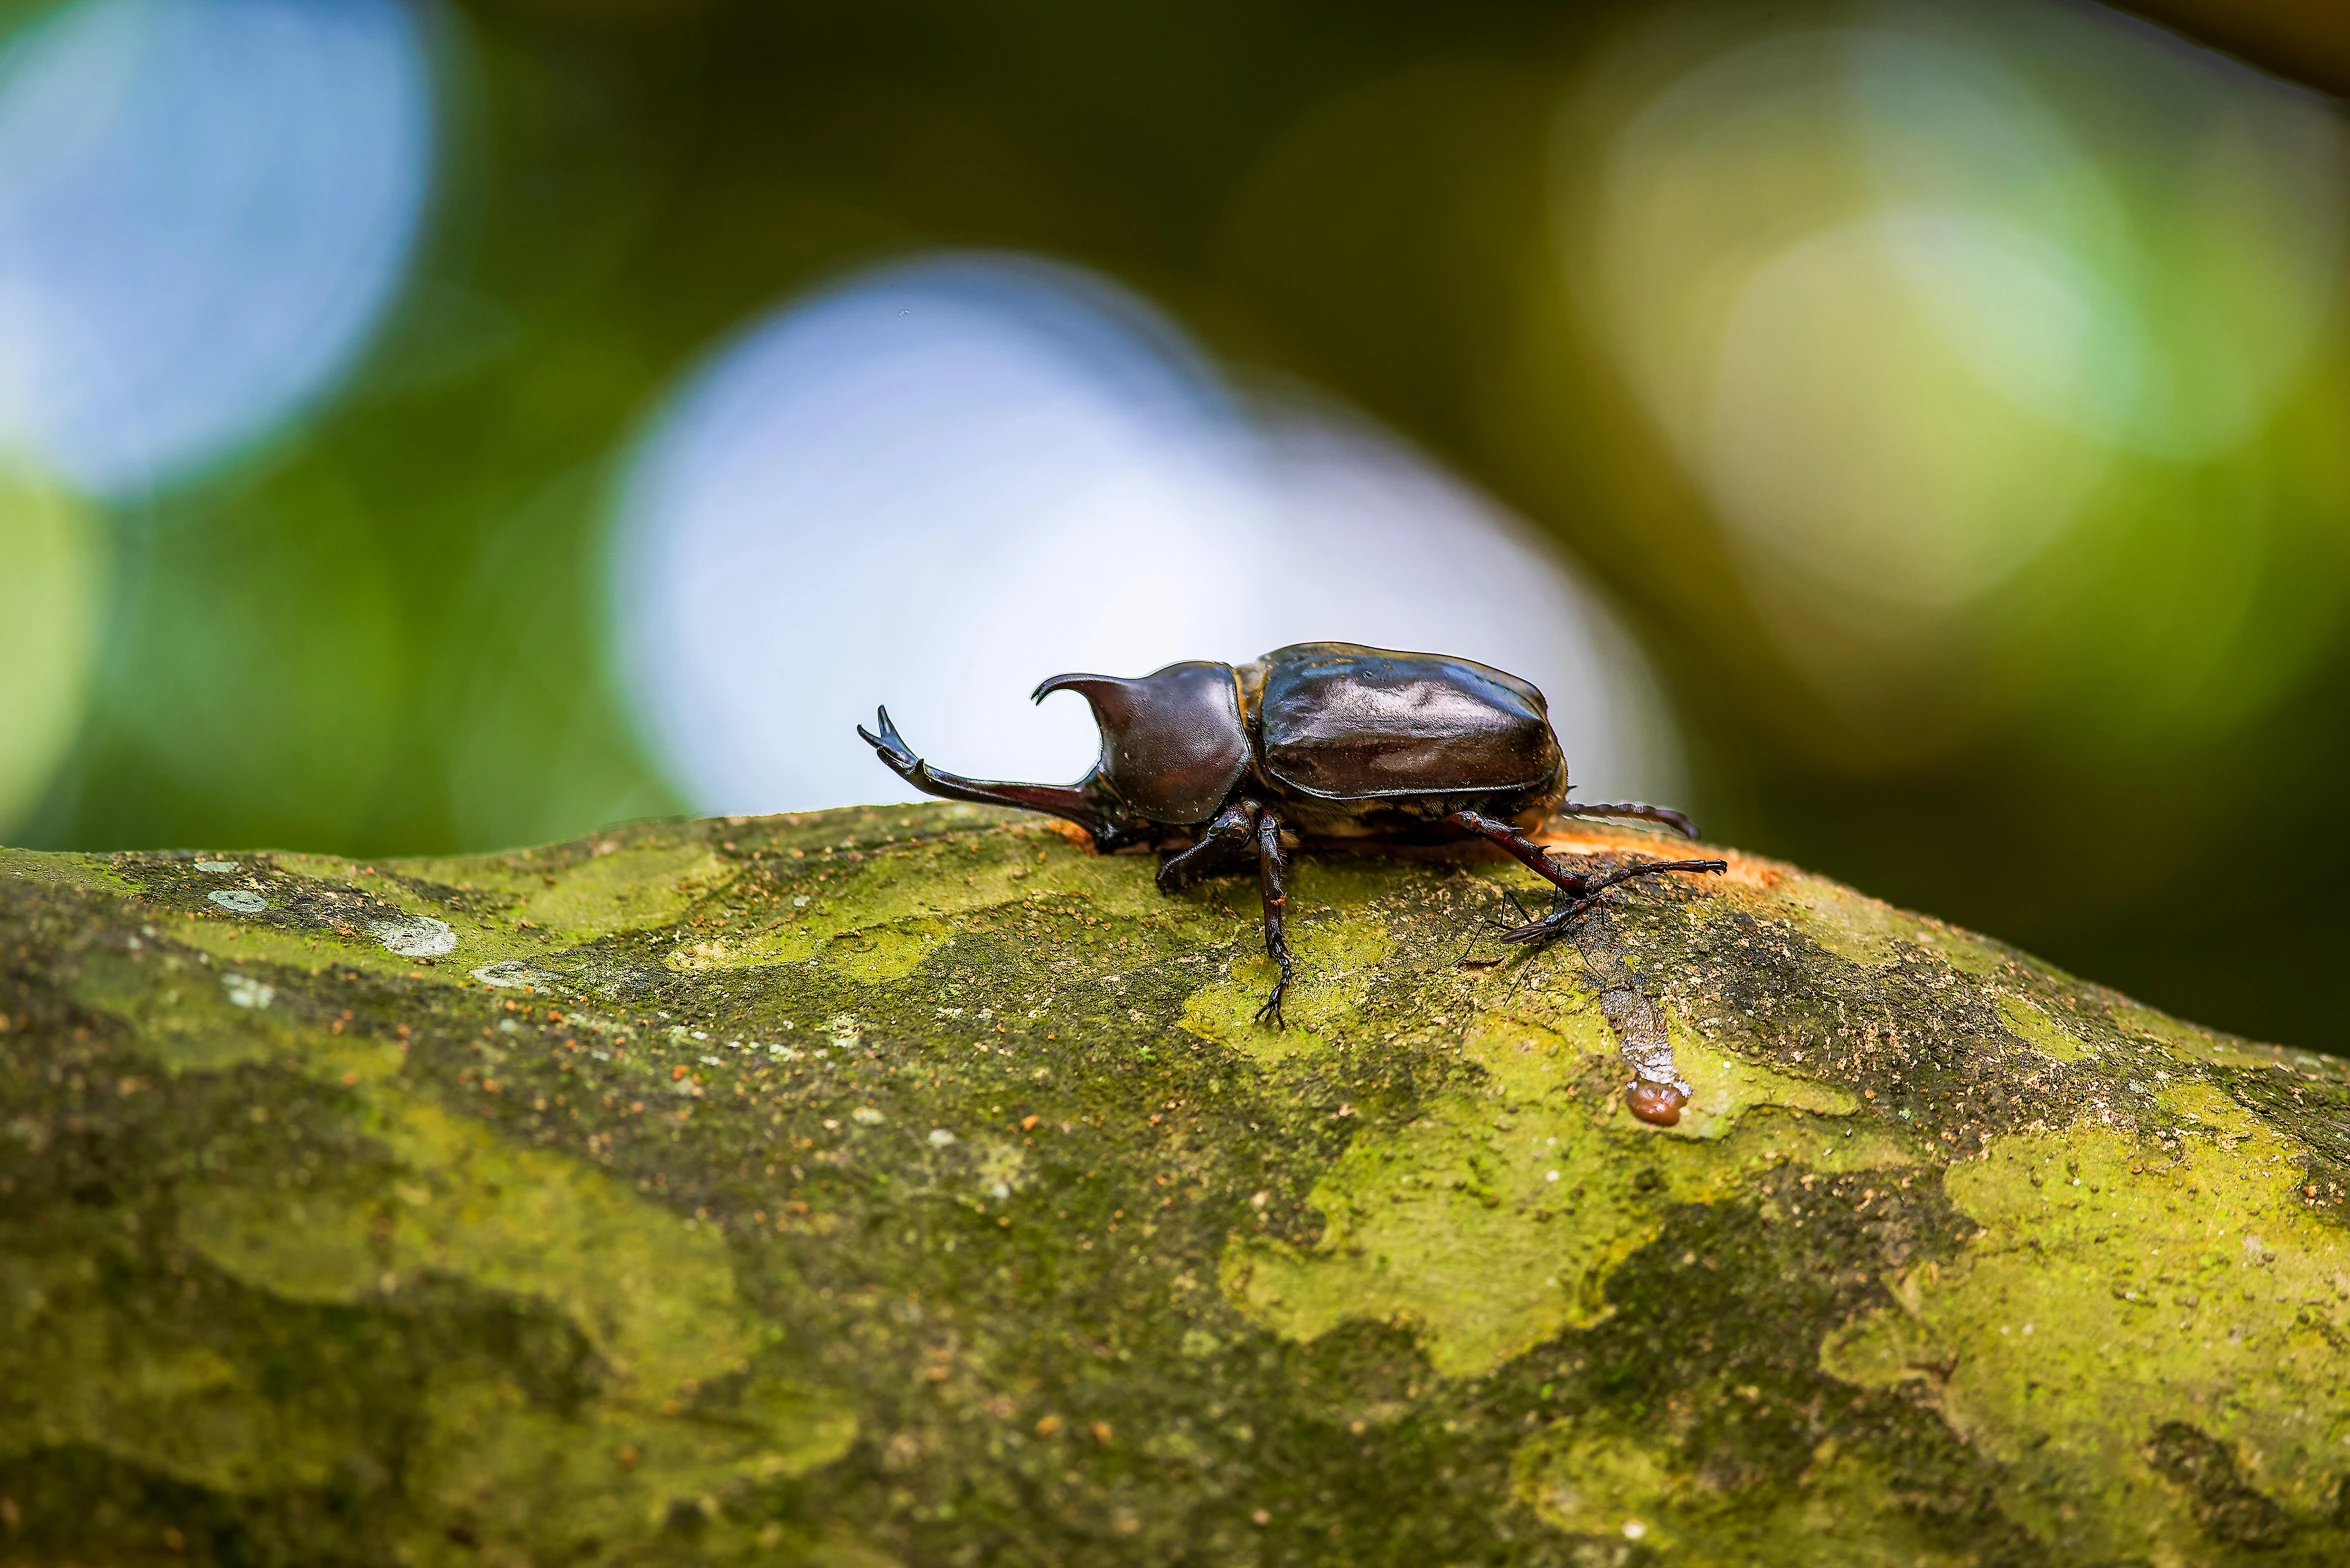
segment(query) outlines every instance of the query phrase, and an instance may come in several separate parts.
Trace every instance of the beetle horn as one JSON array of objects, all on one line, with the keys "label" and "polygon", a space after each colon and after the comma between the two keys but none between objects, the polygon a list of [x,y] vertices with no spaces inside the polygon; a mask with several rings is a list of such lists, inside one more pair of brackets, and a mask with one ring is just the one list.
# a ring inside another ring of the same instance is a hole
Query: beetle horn
[{"label": "beetle horn", "polygon": [[1064,689],[1078,691],[1091,704],[1102,739],[1101,760],[1089,778],[1148,821],[1185,827],[1209,820],[1248,770],[1250,751],[1231,666],[1204,661],[1189,661],[1164,667],[1149,676],[1131,679],[1079,673],[1058,675],[1037,686],[1035,700]]},{"label": "beetle horn", "polygon": [[1023,808],[1053,814],[1079,824],[1094,837],[1097,848],[1110,849],[1128,838],[1128,829],[1113,803],[1092,787],[1093,776],[1073,787],[969,778],[933,769],[906,744],[884,707],[877,714],[878,734],[858,726],[858,733],[892,772],[919,791],[943,798]]},{"label": "beetle horn", "polygon": [[1070,673],[1055,676],[1041,682],[1032,694],[1032,702],[1041,703],[1046,696],[1061,690],[1074,690],[1085,696],[1103,727],[1121,730],[1132,720],[1136,705],[1134,688],[1141,683],[1132,680],[1084,673]]}]

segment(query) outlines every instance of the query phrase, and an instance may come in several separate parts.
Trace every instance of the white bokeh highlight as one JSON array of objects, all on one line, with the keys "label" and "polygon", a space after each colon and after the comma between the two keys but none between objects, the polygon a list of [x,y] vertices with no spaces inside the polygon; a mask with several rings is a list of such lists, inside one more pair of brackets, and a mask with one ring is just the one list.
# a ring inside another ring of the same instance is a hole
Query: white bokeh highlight
[{"label": "white bokeh highlight", "polygon": [[1656,683],[1621,626],[1513,518],[1387,436],[1326,411],[1247,407],[1159,316],[1092,276],[1018,257],[952,255],[884,268],[786,308],[719,350],[651,420],[620,498],[610,561],[611,604],[625,688],[657,755],[698,809],[760,813],[909,797],[852,732],[886,702],[912,745],[940,767],[979,776],[1071,782],[1089,767],[1098,744],[1086,704],[1069,694],[1032,708],[1026,696],[1041,678],[1072,669],[1137,675],[1182,658],[1243,660],[1290,641],[1337,639],[1471,656],[1533,679],[1547,694],[1583,799],[1677,793],[1679,749]]},{"label": "white bokeh highlight", "polygon": [[187,476],[266,434],[339,379],[366,342],[404,275],[432,170],[434,109],[427,51],[410,8],[392,0],[79,0],[24,28],[0,52],[0,441],[83,492],[121,496]]}]

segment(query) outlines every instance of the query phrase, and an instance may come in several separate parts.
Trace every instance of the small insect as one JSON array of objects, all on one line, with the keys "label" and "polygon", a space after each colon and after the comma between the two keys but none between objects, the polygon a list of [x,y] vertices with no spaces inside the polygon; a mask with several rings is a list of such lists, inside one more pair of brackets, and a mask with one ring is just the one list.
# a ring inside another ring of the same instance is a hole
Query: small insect
[{"label": "small insect", "polygon": [[1073,787],[979,780],[934,771],[908,747],[882,708],[878,734],[857,730],[894,774],[928,795],[1049,812],[1085,828],[1099,851],[1180,845],[1159,867],[1157,885],[1168,894],[1254,859],[1261,879],[1263,938],[1279,976],[1256,1017],[1277,1028],[1294,969],[1284,933],[1286,840],[1304,844],[1354,842],[1431,843],[1475,837],[1494,843],[1556,886],[1550,911],[1504,932],[1509,943],[1546,941],[1588,911],[1606,889],[1637,878],[1672,872],[1723,872],[1722,860],[1649,861],[1598,876],[1570,870],[1525,835],[1556,815],[1646,819],[1695,837],[1695,827],[1678,811],[1641,803],[1570,803],[1567,766],[1539,689],[1518,677],[1467,659],[1324,642],[1286,646],[1245,665],[1189,660],[1136,679],[1069,673],[1043,681],[1032,698],[1072,689],[1090,701],[1103,740],[1099,763]]}]

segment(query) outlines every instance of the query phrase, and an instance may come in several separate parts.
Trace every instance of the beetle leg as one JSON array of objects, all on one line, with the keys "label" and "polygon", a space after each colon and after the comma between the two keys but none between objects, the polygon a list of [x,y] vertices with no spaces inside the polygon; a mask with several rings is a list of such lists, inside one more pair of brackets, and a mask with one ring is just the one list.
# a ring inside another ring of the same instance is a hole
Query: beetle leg
[{"label": "beetle leg", "polygon": [[880,760],[904,781],[927,794],[950,799],[1014,807],[1055,815],[1075,823],[1092,835],[1097,850],[1106,853],[1124,845],[1141,841],[1145,834],[1113,824],[1102,811],[1099,802],[1083,788],[970,779],[929,769],[904,741],[883,707],[878,710],[879,735],[858,727],[858,735],[873,747]]},{"label": "beetle leg", "polygon": [[1207,825],[1197,843],[1166,858],[1157,872],[1157,885],[1161,892],[1171,894],[1181,891],[1203,877],[1223,869],[1244,852],[1252,834],[1252,822],[1258,808],[1254,801],[1242,800],[1230,804]]},{"label": "beetle leg", "polygon": [[[1519,943],[1546,939],[1589,910],[1603,891],[1639,877],[1671,872],[1720,873],[1728,870],[1725,860],[1696,860],[1641,862],[1599,878],[1565,869],[1547,851],[1507,823],[1467,809],[1450,813],[1444,820],[1492,842],[1553,883],[1559,891],[1553,909],[1542,917],[1505,932],[1501,941]],[[1642,811],[1655,812],[1664,808],[1640,807]]]},{"label": "beetle leg", "polygon": [[1544,849],[1508,823],[1467,809],[1449,813],[1445,821],[1486,839],[1516,858],[1557,887],[1569,899],[1585,897],[1596,890],[1591,885],[1591,877],[1564,868]]},{"label": "beetle leg", "polygon": [[1284,928],[1286,859],[1280,844],[1281,823],[1273,812],[1265,809],[1257,816],[1256,833],[1261,882],[1264,933],[1267,953],[1278,969],[1278,977],[1271,992],[1256,1014],[1256,1020],[1277,1029],[1283,1027],[1281,1003],[1292,978],[1292,962],[1286,942]]},{"label": "beetle leg", "polygon": [[1581,879],[1586,883],[1582,892],[1568,896],[1541,918],[1504,933],[1499,940],[1509,943],[1541,942],[1553,937],[1595,905],[1605,890],[1637,878],[1671,872],[1726,873],[1726,860],[1685,860],[1665,862],[1644,862],[1625,867],[1603,877]]},{"label": "beetle leg", "polygon": [[1558,808],[1558,815],[1573,817],[1606,817],[1639,819],[1662,823],[1688,838],[1697,839],[1700,835],[1694,823],[1684,814],[1674,809],[1638,802],[1598,803],[1578,803],[1568,802]]}]

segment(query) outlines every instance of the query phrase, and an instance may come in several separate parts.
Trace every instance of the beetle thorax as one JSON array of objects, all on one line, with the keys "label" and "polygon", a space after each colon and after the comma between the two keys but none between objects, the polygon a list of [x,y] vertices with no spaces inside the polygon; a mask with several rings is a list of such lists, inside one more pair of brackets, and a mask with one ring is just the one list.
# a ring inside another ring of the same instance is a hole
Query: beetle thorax
[{"label": "beetle thorax", "polygon": [[1078,674],[1055,677],[1038,687],[1038,697],[1064,688],[1079,691],[1091,703],[1102,738],[1101,758],[1089,783],[1105,790],[1137,818],[1171,826],[1191,826],[1210,819],[1249,771],[1251,750],[1233,667],[1221,663],[1194,661],[1171,665],[1141,679]]}]

